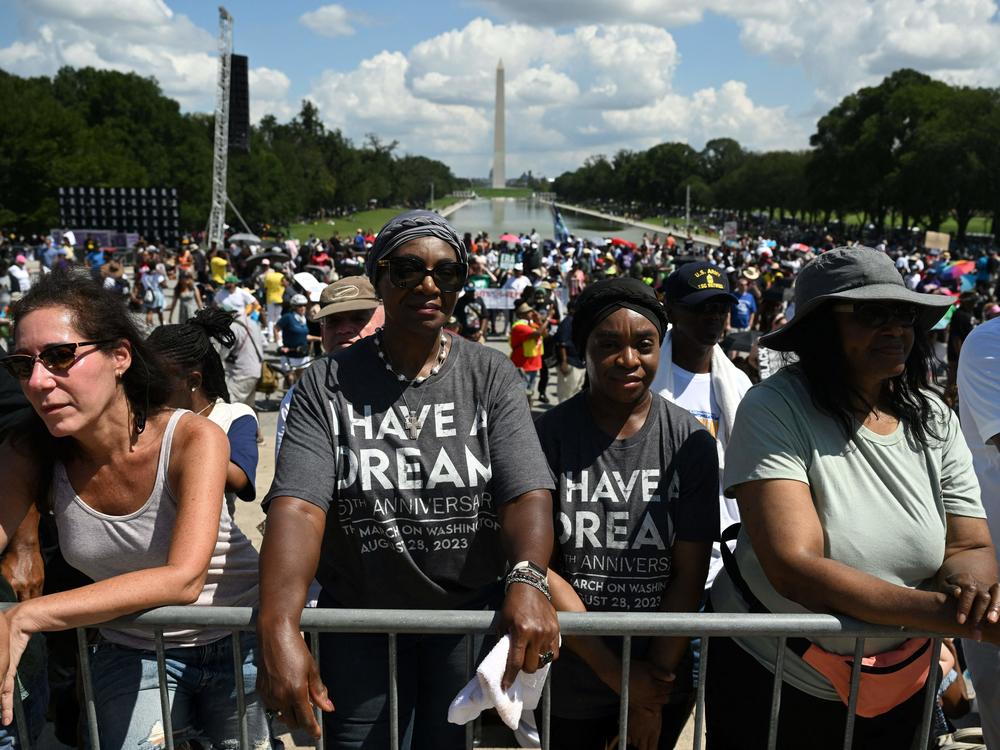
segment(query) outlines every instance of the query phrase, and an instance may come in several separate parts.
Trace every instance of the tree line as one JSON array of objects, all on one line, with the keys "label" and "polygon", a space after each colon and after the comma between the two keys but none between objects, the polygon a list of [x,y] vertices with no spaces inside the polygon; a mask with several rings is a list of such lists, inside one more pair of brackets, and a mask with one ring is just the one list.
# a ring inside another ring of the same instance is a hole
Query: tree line
[{"label": "tree line", "polygon": [[[58,186],[131,187],[177,187],[179,197],[181,226],[186,232],[204,229],[210,206],[214,127],[213,115],[181,112],[179,103],[163,95],[156,81],[133,73],[64,67],[53,77],[24,78],[0,71],[0,224],[23,233],[43,232],[58,225]],[[325,128],[316,105],[304,100],[299,114],[284,124],[269,114],[252,128],[249,153],[229,153],[228,194],[251,225],[278,225],[368,207],[373,200],[379,205],[425,205],[433,182],[439,197],[459,186],[448,165],[425,157],[398,154],[396,142],[385,143],[372,133],[358,146],[336,129]]]},{"label": "tree line", "polygon": [[751,152],[729,137],[711,140],[699,151],[684,143],[663,143],[644,151],[627,151],[591,157],[580,168],[557,177],[553,189],[563,200],[618,203],[643,216],[668,213],[683,205],[688,186],[693,207],[726,209],[736,212],[766,212],[772,218],[791,216],[813,224],[827,224],[833,218],[855,217],[865,225],[937,228],[948,218],[954,218],[961,243],[975,214],[992,217],[994,232],[1000,233],[1000,90],[953,86],[913,70],[902,69],[888,76],[877,86],[862,88],[844,98],[819,120],[808,150]]}]

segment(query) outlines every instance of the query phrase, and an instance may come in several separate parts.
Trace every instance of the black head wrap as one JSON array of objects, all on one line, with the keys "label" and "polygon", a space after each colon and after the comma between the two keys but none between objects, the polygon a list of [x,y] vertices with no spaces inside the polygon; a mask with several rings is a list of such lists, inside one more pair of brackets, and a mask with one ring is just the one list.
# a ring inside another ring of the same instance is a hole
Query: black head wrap
[{"label": "black head wrap", "polygon": [[572,323],[572,334],[574,344],[581,357],[585,355],[587,339],[597,325],[618,309],[625,308],[635,311],[650,320],[656,328],[662,341],[667,325],[666,312],[650,286],[638,279],[627,277],[602,280],[588,286],[576,299],[577,306]]},{"label": "black head wrap", "polygon": [[468,251],[455,230],[444,218],[434,212],[423,210],[413,210],[401,214],[388,221],[379,232],[373,246],[369,251],[365,260],[365,273],[374,284],[377,276],[377,262],[387,257],[400,246],[413,240],[424,237],[434,237],[443,241],[454,249],[460,262],[468,263]]}]

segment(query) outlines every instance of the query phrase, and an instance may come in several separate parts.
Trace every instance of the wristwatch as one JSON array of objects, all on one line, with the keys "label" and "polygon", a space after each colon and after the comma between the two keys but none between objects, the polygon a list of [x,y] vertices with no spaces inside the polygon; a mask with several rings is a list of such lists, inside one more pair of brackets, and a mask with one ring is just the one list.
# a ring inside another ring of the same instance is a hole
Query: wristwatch
[{"label": "wristwatch", "polygon": [[533,562],[528,560],[523,560],[513,565],[510,570],[510,573],[521,570],[530,571],[543,578],[547,578],[547,570]]}]

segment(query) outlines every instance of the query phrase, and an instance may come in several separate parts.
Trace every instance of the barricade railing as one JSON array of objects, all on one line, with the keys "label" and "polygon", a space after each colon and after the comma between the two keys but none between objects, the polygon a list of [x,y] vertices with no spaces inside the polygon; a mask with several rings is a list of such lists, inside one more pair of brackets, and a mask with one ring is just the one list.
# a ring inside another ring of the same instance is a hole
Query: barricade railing
[{"label": "barricade railing", "polygon": [[[769,725],[768,750],[776,747],[787,637],[833,637],[855,639],[850,699],[846,711],[843,748],[850,750],[853,741],[856,704],[866,638],[929,637],[932,641],[929,651],[930,675],[924,689],[920,736],[924,747],[929,736],[937,691],[937,664],[942,634],[867,624],[844,617],[823,615],[692,613],[638,613],[596,612],[559,614],[562,635],[622,636],[622,666],[619,717],[619,735],[627,738],[630,660],[633,637],[678,636],[701,637],[701,645],[695,708],[694,750],[701,750],[705,716],[705,682],[713,637],[765,636],[777,639],[777,655]],[[386,634],[388,652],[388,696],[391,750],[399,750],[397,639],[398,634],[439,634],[466,635],[466,670],[470,679],[476,670],[473,636],[496,632],[497,613],[485,611],[353,609],[305,609],[299,629],[307,633]],[[165,607],[114,621],[106,625],[145,629],[154,633],[166,750],[173,750],[174,744],[167,687],[163,634],[165,630],[186,629],[231,630],[234,639],[233,650],[241,749],[249,750],[240,634],[255,629],[256,610],[246,608],[191,606]],[[91,748],[99,750],[100,744],[85,628],[77,629],[85,713]],[[542,749],[549,747],[550,723],[550,693],[548,680],[541,695],[539,731]],[[28,738],[19,693],[15,690],[15,716],[21,738]],[[309,638],[313,657],[319,663],[320,653],[319,637]],[[473,724],[466,725],[466,748],[472,748]],[[323,726],[319,708],[314,708],[318,722]],[[318,750],[324,750],[322,737],[316,743]],[[26,741],[21,747],[30,750]]]}]

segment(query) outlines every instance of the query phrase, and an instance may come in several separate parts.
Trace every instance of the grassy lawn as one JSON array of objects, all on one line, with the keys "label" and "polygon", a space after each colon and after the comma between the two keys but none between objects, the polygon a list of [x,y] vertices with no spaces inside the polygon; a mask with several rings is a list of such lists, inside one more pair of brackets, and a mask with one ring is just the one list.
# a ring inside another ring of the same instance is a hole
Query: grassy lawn
[{"label": "grassy lawn", "polygon": [[[352,238],[358,228],[365,230],[371,229],[376,232],[389,220],[404,210],[400,207],[390,207],[365,211],[311,223],[300,223],[292,224],[289,231],[290,236],[301,241],[307,240],[311,234],[322,239],[326,239],[338,232],[341,238]],[[434,208],[438,210],[458,201],[457,199],[446,197],[434,201]]]},{"label": "grassy lawn", "polygon": [[491,188],[477,187],[472,190],[481,198],[499,198],[503,197],[518,198],[530,198],[534,191],[529,188]]}]

